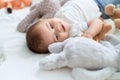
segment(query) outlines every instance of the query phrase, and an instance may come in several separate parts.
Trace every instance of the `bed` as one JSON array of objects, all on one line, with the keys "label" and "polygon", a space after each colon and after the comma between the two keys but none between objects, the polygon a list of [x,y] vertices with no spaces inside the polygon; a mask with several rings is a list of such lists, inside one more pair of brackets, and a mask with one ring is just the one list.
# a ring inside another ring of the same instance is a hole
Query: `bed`
[{"label": "bed", "polygon": [[[26,45],[25,36],[26,35],[25,33],[21,33],[16,30],[16,27],[19,22],[29,13],[29,8],[30,7],[15,11],[11,14],[8,14],[5,9],[1,9],[0,12],[0,44],[2,48],[2,52],[5,56],[5,57],[0,64],[0,80],[74,80],[71,75],[71,69],[67,68],[63,68],[49,71],[46,71],[39,69],[39,60],[45,56],[47,55],[39,54],[35,54],[28,49]],[[120,78],[120,73],[118,72],[117,72],[108,80],[119,80]],[[120,38],[120,31],[118,31],[114,34]]]}]

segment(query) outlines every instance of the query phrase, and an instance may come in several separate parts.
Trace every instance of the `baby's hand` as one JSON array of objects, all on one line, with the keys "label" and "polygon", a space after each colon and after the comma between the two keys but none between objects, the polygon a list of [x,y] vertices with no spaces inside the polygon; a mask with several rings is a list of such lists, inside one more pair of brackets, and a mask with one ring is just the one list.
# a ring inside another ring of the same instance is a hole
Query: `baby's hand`
[{"label": "baby's hand", "polygon": [[83,33],[82,37],[87,37],[85,38],[93,39],[93,38],[90,34],[84,33]]}]

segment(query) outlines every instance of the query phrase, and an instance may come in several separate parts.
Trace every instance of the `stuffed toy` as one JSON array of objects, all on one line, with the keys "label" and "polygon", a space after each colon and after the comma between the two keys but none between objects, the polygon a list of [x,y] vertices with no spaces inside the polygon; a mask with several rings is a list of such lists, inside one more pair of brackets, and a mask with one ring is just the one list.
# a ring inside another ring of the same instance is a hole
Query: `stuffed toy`
[{"label": "stuffed toy", "polygon": [[[63,42],[54,43],[50,45],[49,46],[48,48],[51,54],[48,56],[44,58],[40,61],[40,64],[41,68],[48,69],[54,69],[63,67],[67,66],[71,68],[78,67],[89,69],[95,69],[102,68],[108,66],[115,67],[115,68],[117,67],[118,53],[114,47],[114,46],[109,43],[110,42],[105,41],[101,41],[101,43],[99,43],[91,39],[90,39],[83,37],[77,37],[73,38],[69,38]],[[119,42],[120,44],[120,41]],[[84,63],[85,62],[87,63]]]},{"label": "stuffed toy", "polygon": [[[50,70],[64,67],[68,66],[66,67],[72,68],[72,75],[75,80],[87,80],[89,77],[89,80],[104,80],[110,77],[116,70],[120,71],[118,59],[119,59],[118,53],[120,53],[120,51],[118,51],[120,47],[120,40],[116,37],[112,35],[108,35],[105,37],[105,41],[102,41],[101,44],[97,43],[96,41],[92,40],[82,37],[70,38],[66,40],[63,42],[56,43],[52,44],[49,46],[49,50],[51,53],[51,54],[40,60],[40,67],[41,69]],[[99,69],[102,68],[104,69],[100,70],[95,71],[95,69]],[[113,43],[106,42],[108,40]],[[110,68],[106,66],[110,66],[114,68]],[[93,71],[90,71],[94,69],[94,73]],[[106,67],[107,67],[107,68],[103,68]],[[86,70],[89,69],[91,70]]]},{"label": "stuffed toy", "polygon": [[[74,76],[77,75],[79,75],[77,80],[78,80],[82,79],[79,77],[81,73],[81,77],[84,72],[86,73],[84,75],[84,76],[87,75],[91,76],[90,75],[95,77],[94,75],[88,74],[91,72],[86,69],[91,70],[95,69],[94,70],[103,68],[110,66],[108,67],[112,67],[118,70],[116,71],[119,71],[119,67],[118,63],[119,65],[118,59],[119,61],[119,55],[120,51],[116,51],[119,50],[120,50],[120,41],[112,36],[108,35],[107,34],[106,40],[108,40],[108,39],[113,42],[111,43],[117,42],[117,46],[116,44],[112,45],[108,42],[104,40],[105,41],[101,41],[101,44],[91,39],[86,38],[84,37],[80,37],[70,38],[66,40],[63,42],[54,43],[50,45],[49,46],[48,48],[51,54],[41,59],[39,64],[41,69],[50,70],[56,69],[58,68],[67,67],[72,68],[72,72]],[[113,70],[108,70],[108,73],[100,73],[101,74],[105,74],[108,75],[115,71]],[[105,77],[105,75],[101,75],[102,79],[99,77],[101,79],[89,79],[92,80],[103,80],[103,77]],[[79,71],[79,68],[81,70],[85,72]],[[83,79],[83,80],[87,80],[88,78],[87,76],[87,79]],[[97,73],[93,72],[96,74],[96,73],[99,74],[99,73],[96,72]],[[92,71],[91,73],[93,74]],[[76,69],[77,67],[78,69]],[[104,70],[102,71],[104,72]]]},{"label": "stuffed toy", "polygon": [[55,15],[56,11],[58,11],[63,4],[69,0],[42,0],[42,1],[36,4],[32,7],[31,6],[31,10],[30,8],[31,12],[18,24],[17,29],[18,31],[22,32],[26,32],[28,29],[30,25],[30,24],[34,23],[35,20],[39,18],[51,18]]},{"label": "stuffed toy", "polygon": [[[115,79],[112,77],[116,71],[114,68],[110,67],[108,67],[98,70],[92,70],[94,71],[90,70],[87,70],[83,68],[73,68],[72,70],[72,74],[71,74],[73,79],[76,80],[108,80],[112,79],[110,78]],[[118,77],[114,78],[117,79],[117,78]]]},{"label": "stuffed toy", "polygon": [[109,17],[110,15],[110,17],[114,22],[115,25],[117,29],[120,29],[120,4],[116,5],[116,6],[112,4],[108,4],[105,8],[105,15],[106,13]]},{"label": "stuffed toy", "polygon": [[0,0],[0,8],[7,8],[8,13],[12,13],[12,10],[15,9],[20,9],[31,5],[32,1],[33,0]]}]

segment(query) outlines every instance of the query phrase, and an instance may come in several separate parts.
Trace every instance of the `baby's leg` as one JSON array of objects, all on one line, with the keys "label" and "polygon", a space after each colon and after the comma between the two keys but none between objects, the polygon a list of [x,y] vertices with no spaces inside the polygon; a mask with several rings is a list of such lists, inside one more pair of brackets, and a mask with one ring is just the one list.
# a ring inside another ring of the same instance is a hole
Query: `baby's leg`
[{"label": "baby's leg", "polygon": [[30,26],[30,24],[32,24],[36,19],[40,17],[45,18],[51,18],[55,15],[56,11],[58,11],[61,6],[59,0],[42,0],[40,3],[36,4],[37,5],[32,8],[33,10],[19,23],[17,27],[17,30],[21,32],[26,32]]},{"label": "baby's leg", "polygon": [[62,53],[57,54],[59,53],[53,53],[46,57],[41,60],[39,64],[41,69],[49,70],[59,68],[66,66],[67,62],[65,55],[61,52]]}]

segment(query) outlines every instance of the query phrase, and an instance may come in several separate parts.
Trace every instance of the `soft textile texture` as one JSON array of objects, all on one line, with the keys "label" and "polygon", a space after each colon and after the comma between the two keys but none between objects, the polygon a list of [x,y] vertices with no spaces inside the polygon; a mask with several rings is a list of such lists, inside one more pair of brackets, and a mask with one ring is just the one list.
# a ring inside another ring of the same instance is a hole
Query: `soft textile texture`
[{"label": "soft textile texture", "polygon": [[[3,50],[3,54],[5,54],[5,61],[1,63],[0,68],[0,80],[74,80],[71,74],[71,69],[69,68],[63,68],[49,71],[41,70],[39,65],[40,59],[41,59],[48,55],[38,54],[36,54],[32,52],[27,48],[26,43],[25,36],[26,34],[18,32],[16,29],[16,27],[21,20],[28,14],[29,10],[29,8],[27,8],[17,11],[13,11],[13,13],[11,14],[7,14],[5,9],[1,9],[0,12],[0,43],[2,43]],[[120,73],[118,72],[117,72],[113,74],[112,75],[108,80],[116,80],[120,79]],[[120,39],[120,31],[118,31],[114,34]],[[83,73],[84,70],[79,70]],[[90,77],[84,77],[88,79]],[[84,80],[80,78],[79,80]],[[111,71],[111,69],[108,70]],[[78,70],[77,70],[78,72],[80,71]],[[37,1],[39,0],[35,0]],[[109,20],[108,21],[109,23]],[[78,77],[79,79],[79,76]]]},{"label": "soft textile texture", "polygon": [[[104,41],[102,41],[99,43],[93,40],[87,38],[81,37],[70,38],[68,39],[63,42],[59,42],[51,44],[48,48],[51,53],[51,54],[44,58],[40,61],[40,68],[43,69],[48,70],[55,69],[59,68],[66,67],[66,66],[73,69],[72,71],[72,75],[75,80],[78,80],[82,78],[84,80],[88,80],[86,79],[93,80],[102,80],[109,79],[112,74],[115,73],[115,70],[119,71],[120,67],[120,61],[119,57],[120,51],[120,40],[116,37],[113,35],[108,34],[105,38]],[[95,70],[93,73],[93,71],[89,71],[86,69]],[[112,69],[108,67],[112,67],[114,69]],[[107,67],[109,68],[104,68]],[[98,70],[101,69],[103,70]],[[97,70],[99,71],[96,71]]]},{"label": "soft textile texture", "polygon": [[[102,41],[101,44],[96,42],[96,41],[86,38],[82,37],[81,37],[77,37],[73,38],[70,38],[66,40],[60,44],[56,46],[56,44],[58,43],[51,44],[49,47],[50,52],[51,52],[53,53],[48,56],[44,58],[40,61],[40,64],[41,68],[46,69],[54,69],[63,67],[67,66],[71,68],[80,67],[80,68],[91,69],[96,69],[103,68],[107,66],[109,66],[113,67],[118,68],[117,65],[118,67],[118,61],[119,57],[118,53],[117,53],[115,48],[110,43],[106,41]],[[60,47],[56,47],[59,46],[61,46],[61,50]],[[59,51],[58,49],[58,48],[60,49]],[[54,51],[53,49],[54,47]],[[58,51],[56,51],[57,49]]]}]

